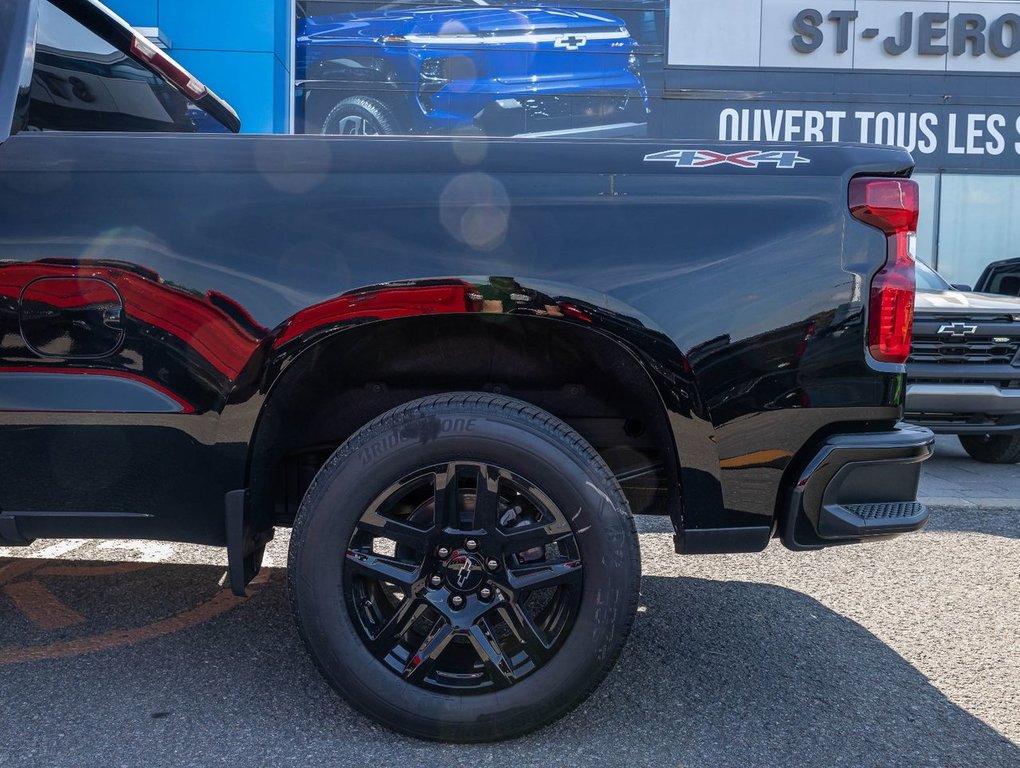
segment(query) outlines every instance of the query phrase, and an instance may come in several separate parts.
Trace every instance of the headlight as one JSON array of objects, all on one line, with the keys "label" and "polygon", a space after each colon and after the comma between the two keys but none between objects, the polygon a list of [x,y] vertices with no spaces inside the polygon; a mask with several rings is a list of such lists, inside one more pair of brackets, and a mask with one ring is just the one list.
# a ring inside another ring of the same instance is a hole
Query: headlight
[{"label": "headlight", "polygon": [[422,82],[446,81],[445,60],[441,58],[428,58],[423,61],[419,73],[419,77]]},{"label": "headlight", "polygon": [[434,100],[434,95],[444,87],[449,81],[445,58],[428,58],[423,61],[419,70],[419,99],[425,112],[430,112],[435,109]]}]

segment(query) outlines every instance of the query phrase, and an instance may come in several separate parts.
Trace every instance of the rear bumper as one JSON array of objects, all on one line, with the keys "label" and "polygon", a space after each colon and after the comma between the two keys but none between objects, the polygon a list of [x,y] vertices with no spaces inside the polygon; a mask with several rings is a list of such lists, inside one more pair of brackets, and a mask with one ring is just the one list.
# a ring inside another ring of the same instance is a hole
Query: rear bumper
[{"label": "rear bumper", "polygon": [[781,534],[784,545],[795,550],[817,549],[826,546],[918,530],[927,523],[928,509],[916,500],[921,466],[933,454],[934,434],[925,427],[900,425],[891,432],[838,435],[829,437],[804,469],[792,491],[786,518]]},{"label": "rear bumper", "polygon": [[926,426],[937,432],[955,434],[1005,432],[1020,431],[1020,389],[1011,388],[1007,389],[990,382],[978,384],[944,382],[934,383],[916,381],[908,383],[905,402],[906,418],[910,422]]}]

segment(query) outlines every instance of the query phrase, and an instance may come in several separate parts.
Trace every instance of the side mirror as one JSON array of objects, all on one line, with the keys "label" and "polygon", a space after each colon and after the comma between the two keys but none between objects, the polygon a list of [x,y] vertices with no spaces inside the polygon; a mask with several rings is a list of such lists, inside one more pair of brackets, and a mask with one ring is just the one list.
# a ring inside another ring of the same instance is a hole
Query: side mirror
[{"label": "side mirror", "polygon": [[970,292],[974,289],[971,285],[963,284],[952,284],[952,287],[957,290],[965,292]]}]

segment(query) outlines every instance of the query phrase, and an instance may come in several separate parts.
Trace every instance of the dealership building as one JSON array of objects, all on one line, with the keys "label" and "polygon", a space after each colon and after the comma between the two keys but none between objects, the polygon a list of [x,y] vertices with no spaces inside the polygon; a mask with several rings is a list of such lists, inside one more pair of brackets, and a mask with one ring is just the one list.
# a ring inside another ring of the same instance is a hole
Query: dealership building
[{"label": "dealership building", "polygon": [[[898,2],[893,0],[834,0],[828,5],[809,5],[803,0],[587,0],[517,4],[495,0],[402,0],[385,4],[386,9],[455,6],[545,7],[562,14],[561,9],[578,9],[620,21],[633,41],[648,101],[640,133],[667,138],[725,139],[745,144],[779,141],[856,141],[906,146],[914,154],[924,210],[918,240],[918,255],[956,283],[973,283],[988,262],[1020,255],[1014,245],[1020,243],[1020,2],[972,0]],[[321,126],[303,120],[306,84],[299,76],[297,42],[304,17],[332,14],[359,20],[385,3],[341,0],[106,0],[110,7],[161,45],[236,108],[247,132],[319,131]],[[564,56],[578,56],[596,35],[570,32],[554,43]],[[488,42],[480,36],[463,33],[460,59],[471,61],[470,46]],[[382,86],[366,81],[362,91],[369,98]],[[529,52],[522,47],[520,67],[527,67]],[[570,102],[573,91],[566,87],[560,102]]]}]

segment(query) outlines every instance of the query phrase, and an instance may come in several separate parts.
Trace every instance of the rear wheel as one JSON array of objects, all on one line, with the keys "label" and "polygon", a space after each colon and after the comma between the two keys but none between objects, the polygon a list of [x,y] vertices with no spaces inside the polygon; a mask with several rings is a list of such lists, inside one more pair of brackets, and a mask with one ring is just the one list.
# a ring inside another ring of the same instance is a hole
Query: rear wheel
[{"label": "rear wheel", "polygon": [[627,504],[617,483],[595,450],[560,420],[520,401],[482,394],[454,394],[423,399],[397,408],[368,425],[341,447],[317,476],[298,513],[291,545],[290,580],[294,611],[305,641],[324,674],[352,705],[395,730],[423,738],[456,741],[481,741],[520,735],[559,718],[583,700],[607,674],[621,650],[636,611],[639,575],[637,540]]},{"label": "rear wheel", "polygon": [[1001,464],[1020,463],[1020,434],[999,434],[997,435],[960,435],[959,440],[966,452],[974,459],[986,463]]}]

